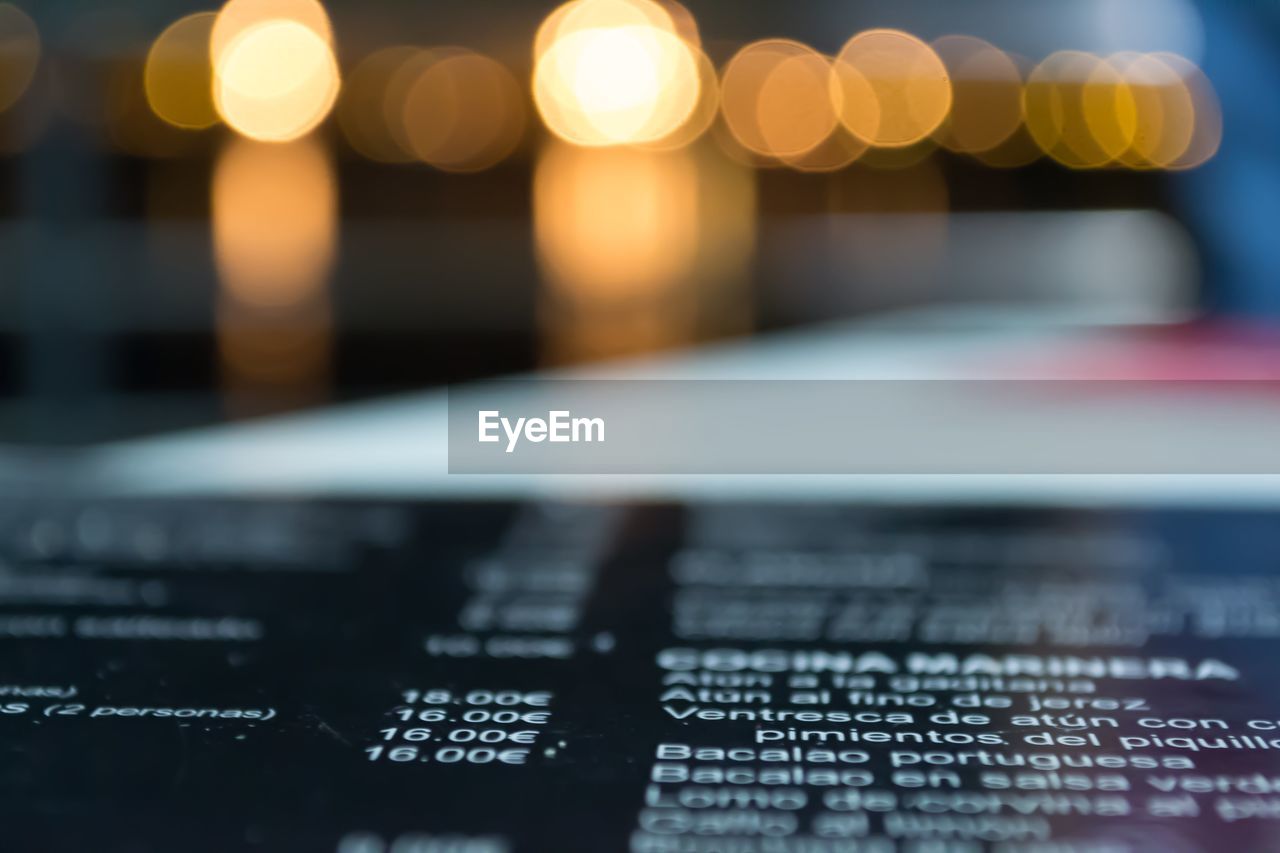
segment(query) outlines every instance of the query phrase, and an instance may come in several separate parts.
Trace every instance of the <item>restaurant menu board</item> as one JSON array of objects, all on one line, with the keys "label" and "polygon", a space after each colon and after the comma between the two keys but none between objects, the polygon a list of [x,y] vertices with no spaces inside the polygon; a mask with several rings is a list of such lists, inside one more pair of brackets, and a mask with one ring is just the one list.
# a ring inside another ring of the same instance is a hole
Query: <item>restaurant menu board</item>
[{"label": "restaurant menu board", "polygon": [[333,851],[337,853],[733,853],[1255,851],[1280,850],[1280,516],[1260,512],[923,509],[846,506],[350,502],[283,499],[268,501],[17,503],[0,508],[0,849],[7,851]]}]

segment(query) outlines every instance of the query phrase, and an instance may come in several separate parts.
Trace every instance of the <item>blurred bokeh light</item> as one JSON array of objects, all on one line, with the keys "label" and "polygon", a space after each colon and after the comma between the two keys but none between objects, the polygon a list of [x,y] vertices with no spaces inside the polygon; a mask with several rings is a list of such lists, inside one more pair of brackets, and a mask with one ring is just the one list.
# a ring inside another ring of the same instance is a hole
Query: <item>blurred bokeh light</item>
[{"label": "blurred bokeh light", "polygon": [[186,16],[173,23],[159,36],[149,51],[146,63],[145,84],[147,99],[153,111],[163,120],[179,128],[200,129],[210,127],[218,122],[218,116],[213,100],[213,78],[210,48],[216,13],[204,12]]},{"label": "blurred bokeh light", "polygon": [[946,118],[952,103],[952,92],[947,67],[931,47],[916,37],[901,31],[883,29],[866,31],[855,35],[841,50],[836,60],[842,122],[852,134],[870,144],[885,147],[909,146],[930,136]]},{"label": "blurred bokeh light", "polygon": [[233,139],[219,155],[212,190],[214,244],[218,269],[226,292],[243,304],[265,308],[295,305],[312,297],[321,290],[333,262],[337,229],[337,191],[329,155],[319,143],[309,139],[278,146]]},{"label": "blurred bokeh light", "polygon": [[953,96],[951,112],[934,133],[934,137],[942,146],[959,153],[976,154],[997,148],[1014,135],[1022,124],[1022,75],[1014,59],[987,41],[967,36],[949,35],[933,41],[932,46],[944,63],[950,78]]},{"label": "blurred bokeh light", "polygon": [[347,75],[337,109],[337,118],[347,142],[361,155],[373,161],[391,164],[412,162],[414,153],[399,141],[397,131],[403,115],[405,93],[412,82],[414,68],[421,70],[431,63],[430,52],[411,46],[394,46],[381,49],[367,56]]},{"label": "blurred bokeh light", "polygon": [[1029,75],[1024,94],[1024,108],[1028,128],[1036,142],[1047,155],[1067,167],[1081,169],[1101,167],[1114,161],[1131,146],[1136,132],[1136,108],[1130,91],[1115,68],[1101,58],[1082,51],[1059,51],[1044,59]]},{"label": "blurred bokeh light", "polygon": [[679,36],[671,16],[659,5],[648,0],[578,0],[553,14],[541,29],[537,43],[533,90],[538,110],[549,130],[563,139],[586,147],[657,142],[677,132],[693,115],[701,96],[701,78],[696,47]]},{"label": "blurred bokeh light", "polygon": [[817,148],[831,136],[839,125],[839,117],[831,83],[832,71],[830,62],[811,48],[797,42],[785,40],[768,40],[747,45],[731,59],[724,71],[722,85],[722,108],[726,123],[737,141],[747,150],[762,157],[781,160],[800,159]]},{"label": "blurred bokeh light", "polygon": [[423,67],[408,87],[400,108],[400,116],[410,151],[417,159],[446,171],[461,172],[481,171],[502,161],[513,152],[524,134],[526,115],[521,88],[509,70],[491,58],[464,49],[453,49]]},{"label": "blurred bokeh light", "polygon": [[559,364],[654,351],[689,344],[708,334],[741,333],[749,320],[749,299],[730,288],[741,285],[755,245],[756,201],[750,171],[721,157],[710,146],[700,145],[677,151],[656,151],[639,148],[585,148],[554,141],[543,150],[537,162],[534,192],[534,222],[538,254],[547,285],[539,310],[547,362]]},{"label": "blurred bokeh light", "polygon": [[301,397],[287,401],[294,404],[322,393],[329,359],[332,312],[327,287],[335,256],[338,224],[336,180],[328,153],[312,138],[281,145],[239,139],[230,141],[220,153],[213,180],[212,213],[216,261],[222,285],[218,301],[217,337],[225,390],[232,404],[251,414],[254,394],[266,387],[276,397],[289,391]]},{"label": "blurred bokeh light", "polygon": [[224,55],[237,39],[249,30],[264,23],[285,20],[292,21],[309,29],[327,44],[332,44],[333,38],[331,21],[325,7],[317,0],[227,0],[218,13],[214,26],[210,34],[209,50],[212,61],[216,65],[222,61]]},{"label": "blurred bokeh light", "polygon": [[281,142],[296,139],[308,133],[327,117],[337,98],[340,86],[340,76],[335,56],[328,41],[311,26],[291,18],[272,18],[251,25],[240,31],[222,48],[218,48],[218,25],[214,31],[214,51],[215,102],[219,113],[227,124],[242,134],[256,140]]}]

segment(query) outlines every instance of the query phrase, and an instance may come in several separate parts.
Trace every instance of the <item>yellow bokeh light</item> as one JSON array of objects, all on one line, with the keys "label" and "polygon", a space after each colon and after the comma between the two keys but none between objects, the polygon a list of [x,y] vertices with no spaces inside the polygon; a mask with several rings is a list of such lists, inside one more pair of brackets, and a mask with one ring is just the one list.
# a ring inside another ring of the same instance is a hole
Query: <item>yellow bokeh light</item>
[{"label": "yellow bokeh light", "polygon": [[210,36],[209,49],[213,64],[217,66],[227,49],[246,31],[260,24],[271,21],[288,20],[308,28],[328,44],[332,44],[332,27],[327,12],[319,0],[228,0],[218,13]]},{"label": "yellow bokeh light", "polygon": [[313,140],[300,140],[284,145],[270,145],[248,140],[233,140],[220,155],[214,175],[212,190],[213,233],[216,261],[225,292],[241,304],[266,309],[285,307],[308,301],[322,291],[333,262],[337,223],[337,194],[332,165],[325,150]]},{"label": "yellow bokeh light", "polygon": [[242,135],[261,141],[288,141],[299,138],[312,130],[328,115],[338,95],[340,80],[336,60],[329,44],[310,28],[294,21],[278,19],[257,24],[242,32],[220,55],[215,67],[215,103],[223,120]]},{"label": "yellow bokeh light", "polygon": [[1099,60],[1090,74],[1083,88],[1081,99],[1085,120],[1093,140],[1106,156],[1106,162],[1116,161],[1133,146],[1137,128],[1137,105],[1130,86],[1114,65],[1104,60]]},{"label": "yellow bokeh light", "polygon": [[952,90],[947,69],[942,60],[930,46],[910,34],[895,30],[880,29],[859,33],[846,44],[837,57],[835,79],[841,92],[841,121],[853,135],[876,147],[903,147],[912,145],[933,133],[946,118],[952,104]]},{"label": "yellow bokeh light", "polygon": [[1012,136],[1022,124],[1022,75],[1015,61],[1007,54],[985,41],[968,36],[950,35],[934,40],[932,46],[944,63],[951,79],[953,102],[949,116],[932,135],[938,143],[952,151],[972,154],[995,149]]},{"label": "yellow bokeh light", "polygon": [[721,106],[726,124],[738,143],[755,155],[777,159],[798,158],[815,149],[831,136],[840,122],[831,82],[831,65],[824,57],[805,45],[790,40],[766,40],[746,45],[726,65],[722,81]]},{"label": "yellow bokeh light", "polygon": [[218,122],[218,116],[213,100],[213,73],[210,55],[210,41],[216,15],[210,11],[183,17],[168,27],[157,39],[148,53],[145,69],[144,83],[148,103],[155,114],[166,122],[180,128],[199,129],[210,127]]},{"label": "yellow bokeh light", "polygon": [[1117,158],[1123,165],[1135,169],[1165,168],[1179,158],[1189,147],[1194,132],[1195,112],[1190,93],[1180,77],[1170,66],[1150,55],[1135,53],[1122,53],[1111,56],[1108,61],[1123,75],[1132,95],[1135,109],[1135,131],[1132,145]]},{"label": "yellow bokeh light", "polygon": [[581,0],[555,11],[541,29],[535,49],[534,100],[546,126],[556,135],[577,145],[596,146],[652,143],[673,135],[691,119],[700,101],[702,90],[697,49],[676,34],[670,15],[655,3],[638,0]]},{"label": "yellow bokeh light", "polygon": [[472,172],[489,168],[509,156],[515,149],[523,135],[526,117],[519,86],[511,72],[495,60],[467,51],[459,51],[441,58],[424,69],[406,90],[401,115],[402,125],[411,150],[418,159],[447,171]]},{"label": "yellow bokeh light", "polygon": [[1080,51],[1060,51],[1049,56],[1031,72],[1024,90],[1024,114],[1028,130],[1038,146],[1053,159],[1070,168],[1098,168],[1117,161],[1132,146],[1137,130],[1137,106],[1130,88],[1118,70],[1101,58]]},{"label": "yellow bokeh light", "polygon": [[8,2],[0,4],[0,112],[4,112],[20,99],[30,85],[38,67],[41,53],[41,43],[38,30],[32,19],[16,6]]}]

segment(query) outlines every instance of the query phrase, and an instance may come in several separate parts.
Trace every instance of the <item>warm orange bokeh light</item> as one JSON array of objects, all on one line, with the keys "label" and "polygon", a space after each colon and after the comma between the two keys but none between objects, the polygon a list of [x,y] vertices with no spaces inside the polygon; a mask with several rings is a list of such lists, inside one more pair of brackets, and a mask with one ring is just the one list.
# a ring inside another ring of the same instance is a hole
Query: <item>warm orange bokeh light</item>
[{"label": "warm orange bokeh light", "polygon": [[846,44],[837,57],[835,78],[842,95],[840,102],[842,122],[853,135],[871,145],[886,147],[904,147],[923,140],[935,131],[947,116],[952,104],[952,91],[946,66],[930,46],[904,31],[880,29],[859,33]]},{"label": "warm orange bokeh light", "polygon": [[215,13],[205,12],[186,16],[173,23],[156,39],[147,56],[144,81],[147,100],[153,112],[164,121],[179,128],[200,130],[218,123],[218,116],[213,100],[213,73],[210,55],[211,35],[216,17]]},{"label": "warm orange bokeh light", "polygon": [[256,24],[240,33],[217,57],[215,68],[215,103],[223,120],[242,135],[261,141],[289,141],[307,134],[326,118],[337,98],[340,82],[336,60],[329,44],[310,27],[291,20],[274,19]]},{"label": "warm orange bokeh light", "polygon": [[535,45],[534,99],[543,121],[554,134],[574,144],[594,147],[658,142],[674,134],[692,118],[702,96],[698,49],[680,37],[669,13],[652,0],[576,0],[552,13],[540,30]]},{"label": "warm orange bokeh light", "polygon": [[738,142],[749,151],[759,156],[781,159],[801,157],[818,147],[833,134],[839,122],[831,81],[831,65],[827,59],[803,44],[786,40],[767,40],[747,45],[730,60],[723,73],[721,102],[726,124]]},{"label": "warm orange bokeh light", "polygon": [[647,143],[643,147],[659,150],[678,150],[694,143],[710,130],[720,112],[721,100],[720,82],[716,68],[709,58],[699,50],[694,53],[698,63],[699,83],[698,99],[688,118],[671,133],[655,141]]},{"label": "warm orange bokeh light", "polygon": [[579,31],[591,29],[635,26],[656,28],[677,35],[681,35],[667,6],[652,0],[571,0],[553,11],[541,24],[535,36],[534,59],[536,64],[557,41]]},{"label": "warm orange bokeh light", "polygon": [[224,53],[239,36],[252,27],[269,21],[289,20],[308,28],[328,44],[332,43],[332,27],[327,12],[319,0],[228,0],[219,11],[210,36],[209,48],[211,60],[216,67]]}]

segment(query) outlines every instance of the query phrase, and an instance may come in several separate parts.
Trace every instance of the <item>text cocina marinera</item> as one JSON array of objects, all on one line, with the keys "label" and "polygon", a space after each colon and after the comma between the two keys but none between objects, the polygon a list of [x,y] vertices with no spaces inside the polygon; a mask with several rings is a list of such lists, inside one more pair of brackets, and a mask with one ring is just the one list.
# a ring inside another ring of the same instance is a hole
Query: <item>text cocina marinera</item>
[{"label": "text cocina marinera", "polygon": [[879,652],[858,653],[845,651],[717,648],[709,649],[669,648],[658,652],[657,663],[662,669],[670,671],[706,670],[715,672],[816,673],[820,672],[882,674],[951,675],[1105,678],[1135,680],[1238,680],[1241,674],[1235,667],[1216,659],[1153,658],[1132,656],[1062,656],[963,654],[914,652],[898,658]]}]

